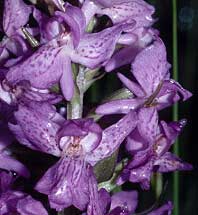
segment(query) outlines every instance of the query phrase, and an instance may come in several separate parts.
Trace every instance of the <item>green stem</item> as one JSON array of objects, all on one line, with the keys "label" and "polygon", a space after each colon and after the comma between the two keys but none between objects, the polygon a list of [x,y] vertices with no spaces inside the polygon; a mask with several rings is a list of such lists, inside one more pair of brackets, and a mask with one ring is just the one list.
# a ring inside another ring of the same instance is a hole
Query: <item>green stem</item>
[{"label": "green stem", "polygon": [[[177,0],[173,0],[172,2],[172,6],[173,14],[172,13],[173,19],[173,59],[173,77],[177,82],[178,80],[178,41],[177,22]],[[173,176],[173,193],[174,209],[173,214],[175,215],[179,215],[179,173],[177,172],[175,172]],[[173,108],[173,120],[176,121],[178,120],[178,104],[175,104]],[[178,140],[177,140],[174,145],[174,149],[173,150],[176,155],[179,155],[179,145]]]},{"label": "green stem", "polygon": [[98,185],[98,189],[104,188],[105,189],[109,192],[113,191],[113,190],[119,186],[116,184],[116,180],[120,174],[126,164],[127,164],[128,160],[129,159],[124,159],[119,163],[118,163],[116,167],[113,175],[110,180],[103,182]]},{"label": "green stem", "polygon": [[155,191],[156,195],[156,199],[158,199],[162,192],[163,186],[163,177],[161,173],[157,173],[156,176],[156,184],[155,189],[156,187]]},{"label": "green stem", "polygon": [[79,89],[77,81],[79,74],[79,69],[77,65],[75,64],[72,65],[74,79],[75,85],[74,91],[74,95],[72,99],[67,105],[67,119],[75,119],[82,118],[83,106],[83,92],[80,90]]}]

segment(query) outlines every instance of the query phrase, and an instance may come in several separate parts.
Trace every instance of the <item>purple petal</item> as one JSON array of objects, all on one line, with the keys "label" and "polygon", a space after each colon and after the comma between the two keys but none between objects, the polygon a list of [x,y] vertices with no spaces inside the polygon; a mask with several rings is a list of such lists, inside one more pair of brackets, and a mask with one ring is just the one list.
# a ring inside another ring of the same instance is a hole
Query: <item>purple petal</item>
[{"label": "purple petal", "polygon": [[[3,24],[4,32],[9,36],[16,34],[16,31],[26,24],[28,22],[29,16],[32,10],[30,6],[28,6],[21,0],[16,0],[18,1],[12,0],[6,0],[4,3],[4,9],[3,20]],[[16,18],[17,16],[17,20]]]},{"label": "purple petal", "polygon": [[122,34],[119,39],[118,42],[119,44],[129,46],[130,45],[134,45],[135,41],[137,40],[137,36],[134,34],[129,32],[129,33]]},{"label": "purple petal", "polygon": [[[43,46],[36,52],[26,60],[19,64],[11,68],[7,74],[7,80],[14,85],[15,84],[20,81],[25,80],[29,80],[32,86],[36,88],[40,88],[41,89],[49,87],[58,82],[60,77],[62,74],[62,65],[61,61],[57,60],[57,58],[62,58],[60,52],[61,54],[61,49],[57,48],[54,48],[48,45],[44,46]],[[58,63],[56,62],[59,61]],[[48,73],[50,72],[51,74]]]},{"label": "purple petal", "polygon": [[18,125],[13,124],[9,123],[8,124],[10,129],[15,136],[16,138],[19,142],[19,143],[24,145],[34,150],[38,150],[36,146],[35,146],[27,139],[25,134],[21,127]]},{"label": "purple petal", "polygon": [[129,211],[126,209],[120,207],[116,207],[118,208],[114,208],[110,213],[107,214],[110,215],[121,215],[119,214],[126,215],[130,215]]},{"label": "purple petal", "polygon": [[40,202],[35,200],[30,196],[28,196],[18,201],[17,206],[17,212],[21,214],[19,215],[48,215],[47,211],[46,210]]},{"label": "purple petal", "polygon": [[88,154],[87,154],[86,158],[87,162],[91,164],[93,166],[99,161],[111,155],[118,149],[120,145],[129,134],[135,128],[137,124],[137,117],[135,112],[131,111],[125,116],[115,124],[107,128],[103,131],[103,134],[102,139],[99,145],[92,153]]},{"label": "purple petal", "polygon": [[44,92],[41,90],[35,89],[37,88],[29,87],[31,88],[27,87],[28,88],[24,87],[25,88],[21,88],[23,89],[23,93],[21,98],[20,99],[20,100],[24,100],[25,103],[25,100],[40,102],[49,102],[51,104],[55,104],[59,103],[62,99],[62,96],[58,95],[59,94],[52,93],[48,91],[44,91]]},{"label": "purple petal", "polygon": [[85,19],[84,15],[81,10],[77,7],[75,7],[69,4],[66,4],[65,8],[66,12],[64,12],[56,11],[55,14],[59,19],[63,19],[65,23],[69,26],[71,31],[74,45],[74,47],[77,47],[79,44],[81,38],[85,30]]},{"label": "purple petal", "polygon": [[157,160],[155,161],[154,165],[160,167],[156,170],[159,172],[167,172],[179,170],[181,171],[185,170],[192,170],[192,168],[193,168],[191,164],[184,162],[179,158],[171,153],[169,152],[167,152]]},{"label": "purple petal", "polygon": [[130,171],[129,181],[135,183],[140,183],[142,189],[148,190],[150,187],[150,180],[153,168],[154,159],[152,158],[151,160],[144,165],[131,170]]},{"label": "purple petal", "polygon": [[140,133],[138,129],[136,127],[127,138],[127,142],[125,148],[126,146],[127,151],[131,152],[130,153],[130,154],[134,154],[138,151],[145,149],[148,145],[148,141],[143,138]]},{"label": "purple petal", "polygon": [[10,189],[10,188],[12,184],[14,179],[13,178],[11,173],[8,173],[4,171],[0,171],[0,192],[1,194],[5,192]]},{"label": "purple petal", "polygon": [[[108,62],[105,67],[105,70],[108,72],[125,65],[130,64],[132,63],[139,52],[140,52],[152,42],[156,36],[157,33],[155,29],[151,29],[139,28],[134,30],[129,34],[131,34],[131,38],[130,39],[134,41],[130,43],[133,43],[129,46],[127,46],[117,51]],[[119,44],[121,38],[118,41]]]},{"label": "purple petal", "polygon": [[89,190],[88,186],[89,176],[86,163],[82,160],[78,158],[73,158],[65,157],[60,160],[52,167],[51,167],[39,181],[36,186],[36,190],[47,195],[48,195],[50,206],[58,211],[73,205],[81,210],[85,210],[89,201]]},{"label": "purple petal", "polygon": [[8,83],[6,79],[5,79],[1,82],[0,83],[0,99],[2,100],[9,105],[16,105],[18,102],[23,103],[28,103],[31,101],[44,102],[48,102],[51,104],[55,104],[61,101],[62,99],[63,98],[59,95],[54,93],[52,93],[47,90],[41,90],[31,87],[29,82],[27,81],[23,81],[17,84],[16,86],[12,86]]},{"label": "purple petal", "polygon": [[1,151],[13,142],[14,138],[14,137],[10,131],[9,130],[8,126],[0,121],[0,154],[1,152]]},{"label": "purple petal", "polygon": [[[8,50],[13,54],[17,56],[21,56],[28,53],[29,46],[25,41],[20,35],[13,35],[15,36],[11,36],[7,42],[6,45],[7,50]],[[8,65],[8,63],[5,64]]]},{"label": "purple petal", "polygon": [[135,58],[137,54],[139,51],[139,47],[132,46],[128,46],[116,52],[108,62],[105,67],[105,69],[108,73],[109,72],[124,65],[130,64]]},{"label": "purple petal", "polygon": [[95,1],[105,7],[109,7],[112,6],[112,2],[114,1],[110,0],[106,1],[107,0],[95,0]]},{"label": "purple petal", "polygon": [[96,113],[99,114],[105,115],[112,114],[118,114],[122,113],[123,114],[127,114],[129,111],[134,110],[135,110],[144,104],[145,100],[144,98],[140,98],[135,99],[123,99],[111,101],[101,105],[98,108],[97,106]]},{"label": "purple petal", "polygon": [[69,60],[68,60],[67,56],[64,55],[64,50],[60,49],[62,48],[57,48],[50,45],[47,45],[43,46],[39,49],[31,56],[26,60],[22,62],[11,68],[10,69],[6,76],[7,80],[9,81],[11,85],[14,85],[21,81],[25,80],[30,82],[32,87],[42,89],[47,89],[51,87],[55,84],[59,82],[62,75],[65,69],[68,65]]},{"label": "purple petal", "polygon": [[95,15],[98,9],[98,5],[94,2],[91,0],[85,0],[82,6],[82,8],[81,8],[83,13],[84,13],[86,21],[86,25],[88,25],[93,16]]},{"label": "purple petal", "polygon": [[130,170],[126,168],[124,168],[122,172],[119,176],[116,181],[116,184],[121,185],[125,183],[125,182],[129,180],[130,174]]},{"label": "purple petal", "polygon": [[113,195],[111,199],[112,199],[111,204],[111,209],[109,210],[112,210],[117,207],[119,207],[124,208],[128,210],[130,214],[133,213],[134,213],[138,203],[138,193],[135,191],[131,191],[125,192],[127,191],[123,191],[119,192]]},{"label": "purple petal", "polygon": [[172,80],[166,80],[164,81],[161,89],[156,99],[158,104],[158,106],[157,106],[159,110],[163,109],[174,104],[175,103],[180,100],[186,101],[188,99],[192,96],[192,93],[186,90],[177,82],[171,79]]},{"label": "purple petal", "polygon": [[0,213],[3,215],[18,214],[16,210],[17,204],[19,200],[24,198],[25,194],[21,192],[17,191],[13,191],[8,188],[8,190],[4,190],[6,191],[1,194],[1,204]]},{"label": "purple petal", "polygon": [[132,159],[124,169],[119,177],[116,183],[120,185],[127,181],[128,181],[135,183],[140,183],[140,184],[143,190],[144,189],[148,190],[150,187],[150,181],[151,175],[153,171],[153,167],[156,157],[155,155],[154,157],[152,150],[148,150],[141,151],[135,154],[134,159]]},{"label": "purple petal", "polygon": [[[16,122],[17,120],[17,125],[10,124],[9,126],[10,128],[15,134],[19,141],[26,146],[40,151],[58,156],[60,155],[60,149],[58,148],[58,144],[56,141],[56,134],[59,128],[59,125],[53,122],[51,117],[55,115],[54,111],[50,109],[48,105],[43,104],[42,108],[42,103],[38,104],[37,103],[38,107],[40,104],[40,109],[36,107],[36,103],[33,103],[31,108],[31,102],[29,107],[28,107],[20,105],[18,110],[15,114]],[[43,112],[46,111],[48,112]]]},{"label": "purple petal", "polygon": [[7,69],[8,72],[9,70],[9,68],[16,65],[17,63],[21,62],[22,59],[23,61],[23,56],[20,56],[16,58],[9,58],[4,65]]},{"label": "purple petal", "polygon": [[173,206],[172,202],[168,201],[170,202],[167,202],[166,204],[159,208],[149,213],[148,215],[171,215],[172,214]]},{"label": "purple petal", "polygon": [[154,108],[150,107],[152,108],[141,108],[138,113],[138,117],[139,121],[138,124],[138,128],[139,132],[143,138],[149,142],[153,142],[157,134],[158,130],[158,113],[155,107]]},{"label": "purple petal", "polygon": [[[132,159],[126,167],[126,168],[130,169],[137,168],[141,165],[143,165],[147,162],[149,162],[153,154],[151,150],[150,151],[150,147],[147,147],[149,148],[144,150],[138,151],[136,154],[135,152]],[[147,144],[148,146],[148,143]]]},{"label": "purple petal", "polygon": [[9,53],[5,46],[5,45],[2,47],[0,47],[0,66],[4,66],[3,65],[9,57]]},{"label": "purple petal", "polygon": [[153,142],[153,147],[154,145],[156,155],[159,157],[169,150],[172,144],[173,144],[177,137],[181,132],[186,123],[186,120],[181,120],[177,122],[172,122],[168,124],[166,122],[162,121],[160,123],[158,133]]},{"label": "purple petal", "polygon": [[21,163],[8,155],[7,155],[4,153],[3,155],[1,152],[0,157],[0,168],[6,170],[15,172],[24,177],[28,178],[30,175],[30,174],[27,168]]},{"label": "purple petal", "polygon": [[183,129],[186,125],[187,124],[187,120],[185,119],[181,119],[181,120],[168,123],[168,126],[172,128],[173,132],[168,131],[170,132],[168,132],[166,131],[164,126],[163,125],[162,120],[161,123],[162,124],[165,134],[166,132],[166,136],[170,139],[173,139],[178,136],[178,135]]},{"label": "purple petal", "polygon": [[4,103],[8,104],[9,106],[11,104],[13,99],[12,98],[12,94],[10,93],[5,89],[4,90],[3,82],[4,81],[0,82],[0,100]]},{"label": "purple petal", "polygon": [[112,21],[114,24],[126,21],[131,18],[134,19],[139,26],[149,26],[153,23],[152,14],[155,12],[154,7],[153,7],[144,1],[142,0],[127,0],[129,1],[123,0],[118,0],[120,1],[114,0],[116,1],[112,1],[112,7],[101,9],[103,10],[99,11],[99,14],[103,14],[109,16]]},{"label": "purple petal", "polygon": [[98,145],[101,140],[102,136],[102,130],[99,125],[95,123],[92,119],[77,119],[75,120],[67,120],[62,126],[57,135],[60,140],[60,148],[65,151],[67,151],[68,147],[71,147],[71,143],[76,141],[82,148],[84,153],[88,153],[94,150]]},{"label": "purple petal", "polygon": [[[77,7],[72,6],[71,4],[67,3],[65,7],[66,11],[66,12],[70,17],[71,20],[71,16],[73,18],[78,25],[80,30],[80,36],[82,36],[84,34],[86,26],[84,12],[83,14],[82,10]],[[69,27],[72,28],[72,26]]]},{"label": "purple petal", "polygon": [[120,73],[118,73],[118,77],[129,90],[138,97],[144,97],[145,95],[143,91],[139,85],[134,82],[130,80]]},{"label": "purple petal", "polygon": [[184,119],[181,120],[177,122],[172,122],[167,124],[165,121],[161,121],[160,124],[160,125],[162,129],[161,133],[162,131],[166,137],[168,142],[169,140],[170,144],[171,145],[172,145],[176,139],[183,129],[186,124],[186,120]]},{"label": "purple petal", "polygon": [[104,215],[105,213],[106,212],[108,207],[109,207],[111,203],[111,199],[110,195],[106,190],[102,188],[102,189],[99,190],[99,201],[100,207]]},{"label": "purple petal", "polygon": [[110,197],[106,191],[104,190],[100,190],[100,194],[98,191],[98,188],[96,179],[93,172],[93,170],[90,166],[89,173],[89,182],[88,180],[89,185],[90,201],[87,208],[87,215],[101,215],[105,214],[106,210],[106,207],[109,202],[110,204]]},{"label": "purple petal", "polygon": [[166,49],[163,43],[159,38],[157,41],[156,41],[150,46],[146,48],[141,52],[139,53],[135,59],[134,63],[132,63],[132,72],[139,83],[144,90],[147,94],[149,96],[153,94],[162,80],[164,80],[167,75],[169,67],[169,64],[167,63],[166,56]]},{"label": "purple petal", "polygon": [[86,136],[88,134],[89,130],[90,129],[88,129],[91,123],[93,123],[93,121],[89,119],[88,120],[82,119],[78,119],[74,120],[69,120],[65,121],[65,122],[60,130],[59,129],[58,135],[59,139],[65,136]]},{"label": "purple petal", "polygon": [[[51,18],[51,19],[46,15],[40,11],[35,8],[34,8],[33,12],[33,16],[36,20],[39,26],[39,32],[36,34],[40,33],[40,44],[45,43],[49,41],[58,36],[61,32],[61,28],[60,24],[55,18]],[[32,30],[31,28],[29,31]]]},{"label": "purple petal", "polygon": [[65,58],[64,68],[62,68],[63,72],[60,80],[60,84],[62,92],[66,100],[70,101],[72,99],[74,92],[74,83],[72,70],[71,65],[71,60],[69,58]]},{"label": "purple petal", "polygon": [[134,24],[133,22],[129,24],[122,24],[118,25],[105,29],[102,31],[97,33],[93,33],[89,34],[87,33],[82,37],[78,47],[74,53],[71,56],[72,61],[79,63],[92,69],[103,65],[109,60],[113,53],[115,49],[116,44],[123,30],[129,28],[129,26],[133,26]]}]

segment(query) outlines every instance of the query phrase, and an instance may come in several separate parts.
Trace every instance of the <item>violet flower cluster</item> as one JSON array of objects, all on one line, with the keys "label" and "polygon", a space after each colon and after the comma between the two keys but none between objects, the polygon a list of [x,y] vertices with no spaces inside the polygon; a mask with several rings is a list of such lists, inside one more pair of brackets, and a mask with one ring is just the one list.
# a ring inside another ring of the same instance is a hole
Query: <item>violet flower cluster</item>
[{"label": "violet flower cluster", "polygon": [[[185,119],[175,122],[166,122],[159,119],[159,111],[172,105],[179,101],[184,101],[191,97],[191,93],[170,77],[170,65],[167,61],[166,48],[157,30],[152,27],[155,22],[153,15],[156,9],[143,0],[82,0],[72,4],[62,0],[44,0],[42,6],[36,1],[25,2],[21,0],[4,0],[0,30],[2,37],[0,44],[0,215],[31,215],[35,214],[44,215],[51,214],[52,208],[59,214],[64,214],[64,210],[70,207],[74,207],[79,210],[82,215],[133,215],[138,205],[138,192],[133,190],[115,192],[114,188],[121,188],[125,182],[138,183],[143,190],[149,190],[153,173],[161,173],[182,170],[191,170],[192,166],[170,152],[171,147],[186,123]],[[12,148],[17,142],[32,151],[38,151],[53,157],[53,165],[36,181],[33,192],[29,193],[21,186],[17,186],[22,177],[27,181],[31,179],[31,171],[15,157]],[[107,99],[88,114],[84,112],[83,96],[93,83],[109,73],[119,71],[116,75],[124,85],[123,89]],[[148,215],[156,215],[171,214],[174,205],[169,201],[163,205],[147,212]],[[105,115],[109,115],[110,126],[106,127],[97,121]],[[48,197],[48,203],[39,198],[31,196],[35,191]],[[111,122],[112,114],[119,114],[117,122]],[[127,73],[125,65],[130,65],[131,71],[127,77]],[[99,177],[108,171],[108,177]],[[125,160],[125,165],[119,165]],[[119,172],[115,170],[121,166]]]}]

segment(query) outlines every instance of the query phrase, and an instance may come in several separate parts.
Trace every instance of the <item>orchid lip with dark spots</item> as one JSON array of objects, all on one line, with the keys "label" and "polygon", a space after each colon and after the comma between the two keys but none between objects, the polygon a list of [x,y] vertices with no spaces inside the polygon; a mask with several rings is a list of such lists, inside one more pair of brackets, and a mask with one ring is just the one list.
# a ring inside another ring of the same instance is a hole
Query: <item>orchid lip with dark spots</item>
[{"label": "orchid lip with dark spots", "polygon": [[[86,182],[88,179],[88,174],[94,174],[89,172],[90,166],[94,166],[99,161],[109,156],[115,152],[128,134],[133,130],[136,125],[136,113],[131,112],[114,124],[103,131],[92,119],[61,120],[62,116],[58,117],[56,111],[50,107],[49,103],[44,103],[43,105],[34,102],[29,103],[29,107],[20,104],[18,110],[15,114],[17,124],[9,124],[9,127],[20,142],[30,148],[54,155],[60,157],[59,161],[46,172],[36,185],[36,189],[40,192],[48,195],[49,200],[51,207],[57,210],[61,210],[66,207],[73,205],[82,210],[85,209],[89,201],[89,194]],[[77,201],[78,197],[77,193],[83,197],[81,202]],[[76,190],[72,191],[71,187],[75,186]],[[63,200],[64,195],[69,197]],[[39,112],[37,105],[40,107]],[[134,123],[130,123],[132,119]]]}]

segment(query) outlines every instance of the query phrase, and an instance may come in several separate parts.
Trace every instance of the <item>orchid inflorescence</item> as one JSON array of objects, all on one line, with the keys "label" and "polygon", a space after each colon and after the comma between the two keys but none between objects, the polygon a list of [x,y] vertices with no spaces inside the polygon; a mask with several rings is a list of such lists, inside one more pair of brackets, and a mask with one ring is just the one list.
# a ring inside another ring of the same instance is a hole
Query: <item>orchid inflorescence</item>
[{"label": "orchid inflorescence", "polygon": [[[3,38],[0,44],[0,215],[10,215],[14,214],[25,215],[69,214],[66,209],[72,207],[78,209],[78,214],[85,215],[129,215],[134,214],[138,204],[138,192],[134,190],[123,191],[122,187],[125,182],[138,183],[143,190],[149,190],[153,173],[161,173],[179,170],[191,170],[192,166],[170,152],[171,147],[186,123],[185,119],[175,122],[160,121],[158,112],[182,100],[184,101],[191,97],[191,93],[183,88],[179,83],[170,78],[170,65],[167,61],[165,46],[157,30],[152,27],[155,22],[153,15],[155,11],[154,7],[142,0],[86,0],[76,1],[72,4],[61,0],[45,0],[40,7],[40,1],[4,0],[1,33]],[[86,114],[83,107],[83,97],[90,86],[110,72],[114,72],[123,84],[124,88],[106,99],[99,105]],[[31,180],[31,171],[27,168],[26,163],[18,160],[14,157],[13,146],[17,149],[16,141],[23,146],[24,157],[28,148],[30,154],[36,151],[46,154],[53,163],[36,181],[34,191],[30,192],[22,188],[17,181]],[[147,211],[147,215],[156,215],[171,214],[173,204],[169,201],[160,207]],[[111,115],[108,120],[111,125],[103,129],[98,122],[104,115]],[[36,192],[48,195],[48,202],[43,201]],[[112,114],[118,114],[116,123],[112,124]],[[131,73],[125,73],[127,69],[126,65],[130,65]],[[100,21],[105,17],[106,22]],[[117,193],[114,188],[119,188]],[[107,173],[107,177],[101,177]]]}]

